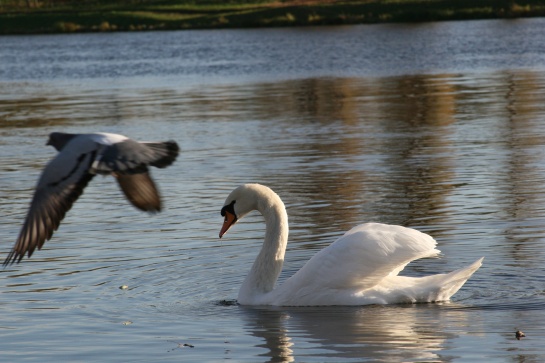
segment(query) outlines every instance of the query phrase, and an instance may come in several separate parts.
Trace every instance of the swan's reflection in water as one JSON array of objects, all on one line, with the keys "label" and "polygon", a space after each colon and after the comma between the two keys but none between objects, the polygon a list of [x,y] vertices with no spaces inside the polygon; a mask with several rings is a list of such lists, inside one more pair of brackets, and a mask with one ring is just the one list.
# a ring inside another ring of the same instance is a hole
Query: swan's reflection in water
[{"label": "swan's reflection in water", "polygon": [[454,303],[413,305],[349,307],[307,307],[291,308],[269,307],[242,307],[247,329],[253,336],[263,338],[265,343],[257,345],[268,350],[261,355],[268,358],[267,362],[283,362],[304,361],[303,357],[320,357],[327,361],[355,361],[384,362],[431,361],[450,362],[454,357],[441,356],[441,350],[446,347],[447,341],[455,338],[463,332],[470,330],[467,311],[462,308],[452,309]]}]

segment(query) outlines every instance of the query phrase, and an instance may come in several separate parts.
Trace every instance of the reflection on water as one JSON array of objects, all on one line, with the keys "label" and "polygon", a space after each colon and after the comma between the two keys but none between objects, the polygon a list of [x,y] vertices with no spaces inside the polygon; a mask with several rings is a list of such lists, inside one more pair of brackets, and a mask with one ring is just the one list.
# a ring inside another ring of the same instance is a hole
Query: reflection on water
[{"label": "reflection on water", "polygon": [[[427,361],[431,362],[492,361],[540,362],[545,352],[536,342],[544,339],[543,271],[545,227],[545,74],[538,69],[500,68],[487,72],[449,72],[393,74],[373,78],[350,75],[289,77],[277,81],[213,82],[179,84],[153,78],[124,79],[103,86],[104,77],[87,81],[0,81],[0,202],[2,253],[7,253],[16,237],[42,166],[56,153],[45,145],[48,132],[117,132],[142,140],[173,138],[182,146],[182,155],[170,169],[154,174],[165,201],[165,211],[152,217],[128,208],[113,182],[96,177],[70,212],[54,237],[29,260],[2,271],[0,347],[7,360],[50,361],[102,360],[121,361],[217,361],[223,359],[245,362]],[[224,241],[217,238],[221,222],[219,211],[228,193],[238,184],[257,181],[273,188],[286,203],[290,220],[290,241],[280,282],[293,274],[318,250],[355,225],[367,221],[403,224],[433,234],[445,256],[411,263],[403,272],[411,276],[451,271],[485,255],[484,265],[447,304],[382,307],[257,309],[217,304],[222,299],[233,299],[259,248],[264,228],[261,217],[253,215]],[[195,348],[173,349],[173,341],[193,344]],[[514,339],[515,327],[528,335],[521,342]]]},{"label": "reflection on water", "polygon": [[[440,352],[448,341],[456,338],[456,334],[448,331],[464,330],[468,327],[467,314],[462,310],[444,310],[416,305],[392,308],[379,306],[360,308],[292,308],[288,309],[272,308],[244,308],[247,329],[255,336],[262,338],[265,343],[262,347],[269,351],[262,355],[270,358],[269,362],[293,362],[315,356],[333,356],[346,362],[367,361],[371,362],[432,361],[451,362],[451,358],[442,356]],[[296,357],[294,353],[294,347],[298,348]]]}]

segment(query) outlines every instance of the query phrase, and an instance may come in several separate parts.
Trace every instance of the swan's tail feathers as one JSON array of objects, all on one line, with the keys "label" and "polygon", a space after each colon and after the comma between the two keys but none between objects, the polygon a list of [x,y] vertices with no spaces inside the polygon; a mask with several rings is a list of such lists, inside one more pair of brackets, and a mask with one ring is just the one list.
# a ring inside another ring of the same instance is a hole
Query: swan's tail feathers
[{"label": "swan's tail feathers", "polygon": [[439,289],[436,296],[431,301],[446,301],[459,290],[472,275],[476,271],[481,267],[484,256],[470,265],[466,267],[453,271],[447,274],[441,275],[437,275],[437,277],[440,277],[440,281],[438,281]]}]

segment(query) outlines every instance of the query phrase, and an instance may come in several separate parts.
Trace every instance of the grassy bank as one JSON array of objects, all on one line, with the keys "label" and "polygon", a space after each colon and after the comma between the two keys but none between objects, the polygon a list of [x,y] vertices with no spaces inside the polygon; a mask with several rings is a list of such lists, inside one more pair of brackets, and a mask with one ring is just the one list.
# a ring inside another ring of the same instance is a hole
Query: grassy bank
[{"label": "grassy bank", "polygon": [[181,0],[95,0],[0,0],[0,34],[25,34],[71,32],[148,30],[261,27],[375,23],[384,22],[413,22],[447,20],[529,17],[545,15],[545,3],[541,0],[385,0],[323,1],[301,0],[282,1],[208,0],[193,1]]}]

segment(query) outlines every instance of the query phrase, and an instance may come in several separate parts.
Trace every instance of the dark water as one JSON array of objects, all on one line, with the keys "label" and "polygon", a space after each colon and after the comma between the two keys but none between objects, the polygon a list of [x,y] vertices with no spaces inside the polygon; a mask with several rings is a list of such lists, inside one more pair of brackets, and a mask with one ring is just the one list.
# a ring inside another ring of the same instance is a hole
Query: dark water
[{"label": "dark water", "polygon": [[[50,241],[30,259],[0,272],[0,350],[3,360],[38,362],[78,361],[325,362],[544,362],[545,329],[545,122],[545,20],[523,20],[261,30],[169,32],[0,37],[0,232],[3,257],[14,243],[41,168],[56,152],[45,144],[49,132],[117,132],[139,139],[176,139],[184,151],[171,168],[152,171],[165,199],[165,211],[150,217],[127,206],[111,179],[96,177]],[[485,255],[484,265],[448,303],[394,306],[297,308],[250,308],[222,303],[236,298],[239,287],[259,249],[264,227],[258,215],[249,216],[220,241],[217,237],[222,221],[219,211],[229,191],[244,182],[260,182],[274,188],[287,204],[291,230],[282,280],[294,273],[315,253],[354,225],[370,220],[410,226],[434,235],[444,256],[413,262],[403,272],[414,276],[451,271]],[[522,329],[528,337],[517,341],[514,330]]]}]

